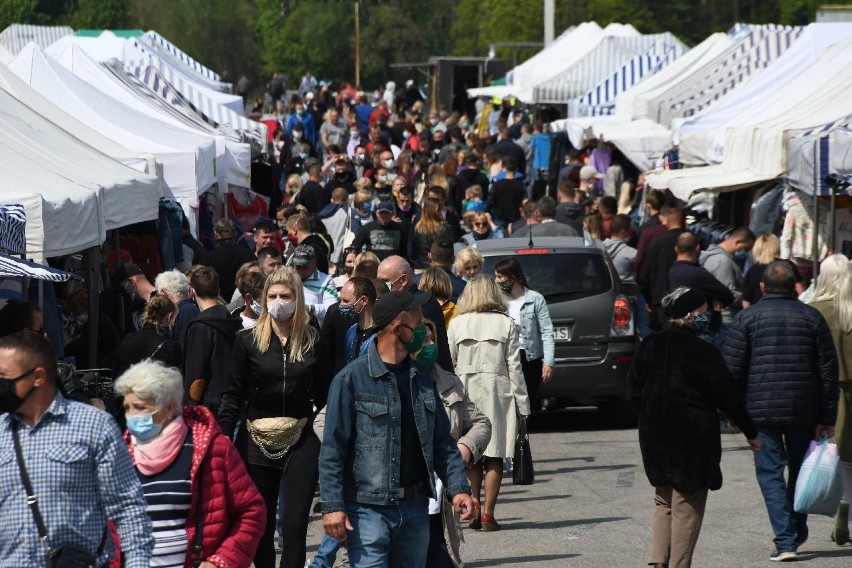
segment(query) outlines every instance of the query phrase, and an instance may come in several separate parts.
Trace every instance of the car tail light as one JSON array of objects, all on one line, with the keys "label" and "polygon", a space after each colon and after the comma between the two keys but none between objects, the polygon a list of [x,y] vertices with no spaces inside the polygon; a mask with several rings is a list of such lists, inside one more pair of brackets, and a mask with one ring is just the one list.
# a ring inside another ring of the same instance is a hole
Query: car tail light
[{"label": "car tail light", "polygon": [[612,326],[611,331],[611,335],[618,336],[628,336],[634,334],[634,327],[633,312],[628,298],[623,295],[619,295],[616,299],[614,303]]}]

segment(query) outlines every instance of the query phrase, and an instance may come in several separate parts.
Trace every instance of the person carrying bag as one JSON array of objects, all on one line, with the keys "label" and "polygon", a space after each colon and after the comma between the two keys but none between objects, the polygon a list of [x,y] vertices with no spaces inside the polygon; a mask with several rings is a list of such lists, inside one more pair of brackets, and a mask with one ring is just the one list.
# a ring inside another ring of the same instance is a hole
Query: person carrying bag
[{"label": "person carrying bag", "polygon": [[532,485],[534,482],[534,469],[527,428],[527,421],[525,417],[521,417],[518,426],[513,463],[513,485]]}]

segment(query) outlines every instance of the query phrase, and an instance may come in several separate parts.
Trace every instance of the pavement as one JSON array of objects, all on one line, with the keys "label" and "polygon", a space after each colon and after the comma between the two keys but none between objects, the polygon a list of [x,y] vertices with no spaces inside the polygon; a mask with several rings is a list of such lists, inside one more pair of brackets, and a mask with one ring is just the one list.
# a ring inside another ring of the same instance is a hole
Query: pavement
[{"label": "pavement", "polygon": [[[487,534],[465,528],[462,555],[467,568],[502,567],[537,567],[620,568],[647,566],[654,492],[644,476],[636,429],[613,429],[592,409],[573,409],[531,418],[531,446],[536,468],[535,485],[513,487],[510,476],[505,477],[495,513],[504,530]],[[710,494],[704,521],[694,557],[693,568],[715,567],[736,568],[776,566],[767,559],[773,550],[772,533],[754,473],[753,457],[742,434],[723,434],[723,488]],[[798,564],[818,568],[852,567],[852,545],[838,546],[829,540],[832,524],[830,517],[809,517],[810,540],[800,548]],[[315,552],[322,534],[321,517],[313,514],[308,534],[308,558]],[[335,566],[348,566],[343,553]]]}]

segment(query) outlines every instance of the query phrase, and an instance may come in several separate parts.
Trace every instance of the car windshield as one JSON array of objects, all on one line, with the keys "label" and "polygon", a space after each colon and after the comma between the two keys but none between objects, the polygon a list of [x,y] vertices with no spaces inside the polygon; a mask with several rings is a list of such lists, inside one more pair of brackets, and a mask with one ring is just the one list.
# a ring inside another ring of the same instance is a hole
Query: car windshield
[{"label": "car windshield", "polygon": [[549,253],[547,254],[513,254],[489,256],[485,257],[484,272],[493,276],[495,265],[505,258],[513,257],[519,261],[528,280],[530,288],[542,294],[548,302],[557,302],[580,299],[608,292],[612,286],[610,275],[602,255],[591,253]]}]

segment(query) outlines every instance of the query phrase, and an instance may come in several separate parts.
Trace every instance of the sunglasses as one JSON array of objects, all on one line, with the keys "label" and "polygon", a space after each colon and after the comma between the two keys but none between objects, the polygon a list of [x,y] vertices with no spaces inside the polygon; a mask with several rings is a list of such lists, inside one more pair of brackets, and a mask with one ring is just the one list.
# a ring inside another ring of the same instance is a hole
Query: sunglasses
[{"label": "sunglasses", "polygon": [[488,225],[488,223],[480,222],[474,223],[474,226],[477,227],[487,227]]}]

